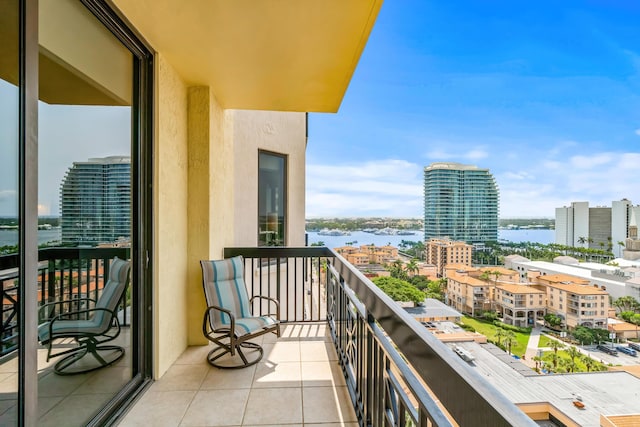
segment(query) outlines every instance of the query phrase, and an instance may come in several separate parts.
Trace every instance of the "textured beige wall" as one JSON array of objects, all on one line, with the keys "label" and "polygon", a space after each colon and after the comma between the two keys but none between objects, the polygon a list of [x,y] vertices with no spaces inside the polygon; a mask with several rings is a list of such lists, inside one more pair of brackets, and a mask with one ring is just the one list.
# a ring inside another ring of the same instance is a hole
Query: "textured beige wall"
[{"label": "textured beige wall", "polygon": [[257,246],[258,220],[258,197],[257,193],[258,175],[258,150],[264,150],[287,155],[287,184],[288,188],[287,201],[287,219],[286,246],[304,246],[305,206],[305,156],[306,146],[304,113],[233,110],[226,113],[233,116],[233,141],[235,170],[234,175],[234,200],[235,222],[233,244],[237,246]]},{"label": "textured beige wall", "polygon": [[188,242],[187,193],[188,176],[187,127],[187,87],[163,56],[159,53],[156,57],[156,107],[157,111],[155,148],[154,209],[155,246],[154,273],[154,377],[159,379],[187,346],[187,295],[185,288],[187,281],[187,246]]}]

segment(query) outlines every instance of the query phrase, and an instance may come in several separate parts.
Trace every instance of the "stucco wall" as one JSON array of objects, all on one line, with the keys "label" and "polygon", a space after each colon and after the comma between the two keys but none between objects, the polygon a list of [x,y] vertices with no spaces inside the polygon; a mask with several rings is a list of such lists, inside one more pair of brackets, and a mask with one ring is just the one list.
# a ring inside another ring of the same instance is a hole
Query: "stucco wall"
[{"label": "stucco wall", "polygon": [[232,244],[239,246],[256,246],[258,238],[258,149],[287,155],[287,203],[286,246],[304,246],[305,208],[305,159],[306,143],[305,113],[259,111],[233,110],[226,113],[233,117],[233,154],[236,167],[234,171],[234,216],[236,224]]},{"label": "stucco wall", "polygon": [[185,290],[187,282],[187,248],[188,240],[187,191],[188,187],[187,112],[187,86],[160,53],[156,57],[156,122],[154,188],[154,223],[155,243],[154,266],[154,377],[159,379],[187,346],[187,294]]}]

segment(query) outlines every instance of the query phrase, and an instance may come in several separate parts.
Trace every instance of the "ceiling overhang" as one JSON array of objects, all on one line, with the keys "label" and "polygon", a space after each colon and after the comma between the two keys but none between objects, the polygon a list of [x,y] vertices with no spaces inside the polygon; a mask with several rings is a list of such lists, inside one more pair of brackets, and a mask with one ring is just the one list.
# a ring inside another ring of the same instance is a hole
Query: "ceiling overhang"
[{"label": "ceiling overhang", "polygon": [[188,84],[209,86],[223,108],[317,112],[337,112],[380,9],[383,0],[118,0],[114,0],[115,5],[151,45],[166,58]]}]

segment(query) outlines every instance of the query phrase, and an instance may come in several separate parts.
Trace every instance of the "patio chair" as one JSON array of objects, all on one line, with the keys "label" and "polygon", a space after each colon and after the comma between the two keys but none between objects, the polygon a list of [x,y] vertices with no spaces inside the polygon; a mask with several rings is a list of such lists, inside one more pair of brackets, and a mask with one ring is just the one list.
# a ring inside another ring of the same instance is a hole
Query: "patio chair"
[{"label": "patio chair", "polygon": [[[249,299],[244,279],[244,265],[242,256],[221,260],[202,260],[203,284],[207,306],[203,321],[203,333],[206,338],[218,346],[208,353],[207,359],[210,364],[218,368],[226,369],[247,367],[259,362],[263,355],[263,348],[256,343],[248,341],[261,335],[272,332],[280,337],[280,315],[279,304],[275,299],[262,296],[255,296]],[[275,308],[275,313],[271,312],[263,316],[252,316],[251,309],[254,299],[267,300],[270,309]],[[230,357],[221,360],[226,354]]]},{"label": "patio chair", "polygon": [[[54,357],[65,356],[54,364],[54,372],[61,375],[69,375],[87,372],[112,364],[124,356],[125,350],[121,346],[103,344],[117,338],[121,330],[117,314],[117,306],[123,295],[129,280],[130,262],[115,257],[110,264],[108,279],[98,299],[82,298],[53,302],[40,306],[40,313],[50,313],[54,307],[58,307],[58,311],[68,306],[76,309],[62,312],[38,326],[38,335],[40,342],[48,347],[47,354],[47,361]],[[61,339],[73,339],[76,345],[70,349],[54,352],[54,341]],[[91,363],[84,358],[90,354],[96,359]]]}]

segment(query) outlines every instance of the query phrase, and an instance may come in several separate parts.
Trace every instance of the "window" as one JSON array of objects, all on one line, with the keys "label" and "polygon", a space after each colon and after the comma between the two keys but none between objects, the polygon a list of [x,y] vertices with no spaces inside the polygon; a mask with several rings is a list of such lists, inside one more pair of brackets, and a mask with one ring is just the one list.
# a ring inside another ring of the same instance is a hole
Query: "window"
[{"label": "window", "polygon": [[286,197],[287,193],[286,180],[286,156],[278,154],[263,151],[259,151],[258,196],[258,246],[284,246],[286,243],[285,229],[286,225]]}]

